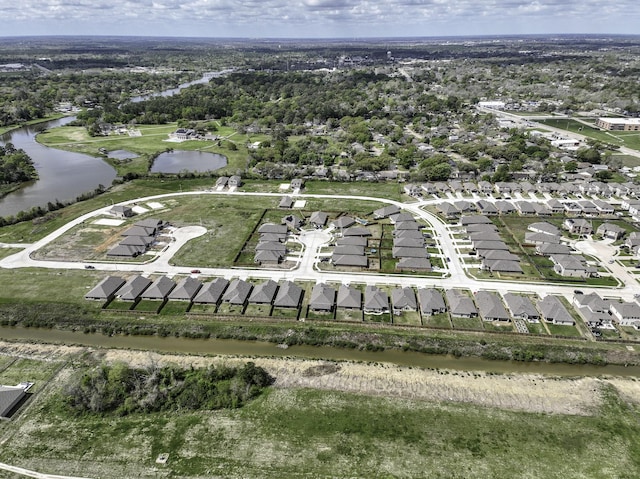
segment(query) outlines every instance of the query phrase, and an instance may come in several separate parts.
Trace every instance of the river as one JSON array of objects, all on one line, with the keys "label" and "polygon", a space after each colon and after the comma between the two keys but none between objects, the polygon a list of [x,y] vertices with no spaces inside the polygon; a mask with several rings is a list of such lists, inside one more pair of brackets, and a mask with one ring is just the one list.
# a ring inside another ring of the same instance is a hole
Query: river
[{"label": "river", "polygon": [[64,330],[12,327],[0,327],[0,339],[31,341],[59,344],[80,345],[92,347],[155,351],[163,353],[210,355],[265,356],[390,363],[404,366],[471,371],[484,371],[498,373],[523,373],[570,377],[609,375],[627,377],[640,377],[640,366],[607,365],[603,366],[562,364],[556,363],[504,361],[487,360],[473,357],[456,358],[448,355],[431,355],[422,353],[392,349],[376,352],[320,346],[292,346],[286,349],[279,348],[273,343],[253,341],[210,339],[194,339],[170,337],[144,336],[133,336],[89,334]]}]

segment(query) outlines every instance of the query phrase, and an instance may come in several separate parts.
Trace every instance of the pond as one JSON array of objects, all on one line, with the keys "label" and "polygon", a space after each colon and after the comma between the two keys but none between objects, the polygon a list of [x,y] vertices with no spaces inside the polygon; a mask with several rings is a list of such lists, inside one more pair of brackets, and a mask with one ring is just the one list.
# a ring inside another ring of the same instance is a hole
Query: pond
[{"label": "pond", "polygon": [[141,156],[133,152],[131,152],[127,150],[114,150],[108,152],[107,155],[110,159],[125,160],[136,158]]},{"label": "pond", "polygon": [[160,154],[156,159],[150,171],[153,173],[173,173],[188,172],[199,173],[217,170],[227,165],[227,158],[223,155],[212,153],[197,151],[174,151]]}]

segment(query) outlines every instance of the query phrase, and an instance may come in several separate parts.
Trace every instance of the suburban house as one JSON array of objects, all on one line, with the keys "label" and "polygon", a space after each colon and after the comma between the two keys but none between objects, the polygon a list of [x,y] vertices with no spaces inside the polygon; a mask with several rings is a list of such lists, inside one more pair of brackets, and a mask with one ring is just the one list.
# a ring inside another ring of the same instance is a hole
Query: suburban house
[{"label": "suburban house", "polygon": [[480,212],[484,215],[493,216],[498,214],[498,210],[494,204],[485,200],[479,200],[476,204]]},{"label": "suburban house", "polygon": [[640,247],[640,232],[631,232],[627,237],[624,243],[628,247],[635,252],[637,252],[639,247]]},{"label": "suburban house", "polygon": [[581,235],[589,235],[593,233],[593,230],[591,222],[585,219],[581,218],[567,218],[563,223],[563,227],[567,230],[572,234]]},{"label": "suburban house", "polygon": [[92,300],[103,301],[112,300],[115,296],[117,291],[125,284],[125,280],[123,278],[115,276],[107,276],[85,295],[85,299]]},{"label": "suburban house", "polygon": [[554,236],[560,235],[560,229],[554,225],[545,221],[539,222],[532,223],[526,228],[530,231],[536,233],[542,233],[550,235],[556,235]]},{"label": "suburban house", "polygon": [[490,223],[487,224],[483,223],[479,223],[475,224],[469,224],[465,226],[466,233],[481,232],[481,231],[488,232],[497,232],[498,228],[494,224]]},{"label": "suburban house", "polygon": [[572,300],[577,310],[589,327],[594,328],[598,327],[613,328],[611,315],[609,314],[611,301],[602,299],[598,294],[594,293],[588,294],[575,294]]},{"label": "suburban house", "polygon": [[505,260],[517,262],[519,261],[519,257],[516,255],[505,250],[481,250],[477,252],[478,257],[487,260]]},{"label": "suburban house", "polygon": [[282,218],[281,222],[286,226],[291,229],[295,231],[300,229],[304,225],[304,220],[296,215],[290,214],[292,215],[287,215]]},{"label": "suburban house", "polygon": [[460,218],[460,224],[464,226],[472,224],[492,224],[491,220],[487,217],[482,215],[465,215]]},{"label": "suburban house", "polygon": [[328,218],[328,214],[324,212],[319,211],[315,211],[310,215],[309,222],[312,225],[317,228],[320,228],[325,226],[327,222]]},{"label": "suburban house", "polygon": [[333,254],[337,256],[346,255],[356,255],[361,256],[365,255],[365,246],[361,245],[349,244],[338,244],[334,249]]},{"label": "suburban house", "polygon": [[303,295],[303,289],[292,281],[284,281],[279,288],[274,301],[274,306],[281,308],[298,308],[301,302]]},{"label": "suburban house", "polygon": [[241,177],[237,175],[232,175],[229,179],[227,183],[228,187],[231,188],[236,188],[241,186],[242,182]]},{"label": "suburban house", "polygon": [[384,207],[383,207],[374,211],[373,215],[375,219],[381,219],[386,218],[392,215],[399,214],[401,209],[395,205],[389,205]]},{"label": "suburban house", "polygon": [[414,289],[410,287],[406,287],[402,288],[393,288],[391,296],[394,314],[398,315],[405,311],[417,311],[417,301]]},{"label": "suburban house", "polygon": [[564,204],[558,200],[556,199],[552,199],[548,200],[547,204],[553,214],[557,214],[562,213],[565,211]]},{"label": "suburban house", "polygon": [[387,313],[389,312],[389,299],[387,293],[372,285],[367,285],[365,289],[364,298],[364,310],[365,314],[373,314],[377,315]]},{"label": "suburban house", "polygon": [[525,243],[538,245],[547,243],[548,244],[560,244],[561,237],[557,235],[535,232],[529,231],[525,233]]},{"label": "suburban house", "polygon": [[247,301],[251,304],[266,304],[270,305],[272,303],[277,291],[278,287],[278,283],[272,280],[267,280],[254,287]]},{"label": "suburban house", "polygon": [[229,285],[229,281],[224,278],[217,278],[210,282],[204,283],[193,300],[194,303],[207,304],[218,304],[220,301],[224,292]]},{"label": "suburban house", "polygon": [[392,254],[393,258],[429,258],[430,255],[424,247],[413,247],[393,246],[392,250]]},{"label": "suburban house", "polygon": [[331,262],[336,266],[358,267],[367,268],[368,266],[368,260],[367,256],[363,255],[337,255],[334,253],[331,258]]},{"label": "suburban house", "polygon": [[503,297],[512,317],[525,320],[534,323],[539,321],[540,314],[529,297],[506,292]]},{"label": "suburban house", "polygon": [[497,200],[499,201],[495,201],[495,207],[501,215],[502,214],[509,214],[515,211],[516,209],[515,207],[511,202],[503,200]]},{"label": "suburban house", "polygon": [[283,196],[280,200],[278,206],[280,208],[286,209],[290,209],[294,206],[294,201],[292,197],[288,196]]},{"label": "suburban house", "polygon": [[352,226],[343,230],[342,234],[344,237],[353,236],[357,236],[366,237],[371,236],[371,233],[367,228],[363,227]]},{"label": "suburban house", "polygon": [[285,253],[281,251],[269,250],[264,250],[256,251],[254,258],[254,262],[260,265],[276,265],[280,263],[285,257]]},{"label": "suburban house", "polygon": [[220,190],[224,188],[228,183],[229,177],[225,176],[221,176],[219,177],[218,177],[215,183],[215,187]]},{"label": "suburban house", "polygon": [[474,241],[502,241],[502,239],[498,232],[494,230],[489,230],[487,231],[473,231],[469,233],[469,240]]},{"label": "suburban house", "polygon": [[480,316],[483,321],[510,321],[511,319],[504,306],[498,294],[487,291],[481,290],[475,294],[475,299],[479,310]]},{"label": "suburban house", "polygon": [[572,250],[570,247],[564,244],[544,243],[536,245],[536,253],[540,255],[546,256],[555,255],[567,255],[571,254]]},{"label": "suburban house", "polygon": [[574,319],[564,305],[557,296],[549,295],[538,301],[537,306],[543,319],[548,322],[559,325],[575,325],[575,321]]},{"label": "suburban house", "polygon": [[362,292],[359,290],[349,286],[342,284],[344,285],[340,285],[337,296],[337,307],[340,308],[352,310],[362,310]]},{"label": "suburban house", "polygon": [[596,234],[605,238],[611,239],[615,241],[621,238],[625,234],[626,230],[616,224],[604,222],[596,229]]},{"label": "suburban house", "polygon": [[396,264],[396,269],[402,271],[432,271],[432,265],[429,259],[425,258],[418,258],[402,257]]},{"label": "suburban house", "polygon": [[229,285],[225,292],[223,296],[223,301],[233,305],[243,305],[246,303],[250,293],[251,293],[253,286],[252,284],[240,279],[234,279]]},{"label": "suburban house", "polygon": [[410,221],[415,221],[415,218],[409,213],[403,212],[405,213],[401,213],[393,214],[388,217],[390,221],[390,223],[395,225],[396,223],[400,223]]},{"label": "suburban house", "polygon": [[291,180],[290,184],[290,188],[295,191],[299,191],[303,189],[304,187],[304,179],[300,178],[295,178]]},{"label": "suburban house", "polygon": [[620,326],[632,326],[637,329],[640,329],[640,306],[635,302],[615,302],[611,301],[609,310]]},{"label": "suburban house", "polygon": [[488,259],[484,257],[481,263],[481,269],[486,270],[491,272],[502,273],[508,273],[525,274],[521,267],[518,260],[494,259]]},{"label": "suburban house", "polygon": [[117,294],[118,299],[125,301],[137,301],[145,290],[152,284],[151,280],[140,275],[136,275],[128,280],[118,291]]},{"label": "suburban house", "polygon": [[166,276],[159,276],[141,295],[142,299],[153,300],[159,300],[163,301],[167,299],[172,290],[175,288],[176,284],[174,281]]},{"label": "suburban house", "polygon": [[422,288],[418,290],[418,297],[422,314],[427,315],[432,315],[446,312],[447,308],[441,293],[440,291],[434,288]]},{"label": "suburban house", "polygon": [[515,203],[516,210],[517,209],[519,214],[524,216],[525,215],[533,215],[537,214],[537,210],[536,209],[532,203],[527,201],[519,201]]},{"label": "suburban house", "polygon": [[324,283],[317,283],[312,290],[309,303],[309,309],[316,311],[332,311],[336,300],[336,290]]},{"label": "suburban house", "polygon": [[336,228],[341,230],[349,227],[355,224],[355,219],[351,217],[347,216],[342,216],[333,221],[333,226]]},{"label": "suburban house", "polygon": [[133,209],[127,205],[114,205],[108,212],[108,214],[123,219],[131,217],[134,215]]},{"label": "suburban house", "polygon": [[446,218],[452,218],[456,217],[460,215],[460,211],[452,204],[448,202],[443,202],[436,205],[436,209]]},{"label": "suburban house", "polygon": [[597,269],[586,265],[584,258],[580,255],[570,255],[554,254],[549,257],[554,264],[554,271],[561,276],[570,277],[586,278],[598,273]]},{"label": "suburban house", "polygon": [[171,291],[168,297],[169,300],[192,301],[195,296],[202,286],[202,282],[194,277],[189,276],[189,277],[184,278],[177,283],[175,288]]},{"label": "suburban house", "polygon": [[118,244],[113,247],[107,251],[106,255],[110,257],[129,257],[133,258],[138,256],[146,251],[146,247],[142,246],[131,245],[125,244]]},{"label": "suburban house", "polygon": [[282,235],[286,236],[288,231],[287,225],[280,224],[280,225],[272,223],[263,223],[258,229],[258,233],[263,234],[275,234]]},{"label": "suburban house", "polygon": [[446,296],[451,316],[456,317],[464,317],[469,318],[478,316],[478,312],[472,299],[466,294],[459,290],[451,289],[446,291]]},{"label": "suburban house", "polygon": [[9,418],[22,403],[26,396],[26,392],[30,389],[32,383],[25,382],[15,386],[10,386],[0,385],[0,418],[6,419]]}]

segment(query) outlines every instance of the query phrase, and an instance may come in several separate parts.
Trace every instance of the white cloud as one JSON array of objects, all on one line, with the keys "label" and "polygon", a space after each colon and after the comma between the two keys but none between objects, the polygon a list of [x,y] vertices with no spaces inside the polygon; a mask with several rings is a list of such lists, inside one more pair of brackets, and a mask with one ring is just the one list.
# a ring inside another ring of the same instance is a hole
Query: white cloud
[{"label": "white cloud", "polygon": [[[22,0],[18,2],[0,1],[0,16],[13,21],[4,23],[2,35],[23,35],[48,33],[69,34],[111,34],[221,36],[350,36],[354,35],[383,36],[441,35],[532,33],[637,33],[640,22],[640,2],[636,0],[618,0],[604,5],[601,0],[192,0]],[[162,25],[162,32],[154,31]]]}]

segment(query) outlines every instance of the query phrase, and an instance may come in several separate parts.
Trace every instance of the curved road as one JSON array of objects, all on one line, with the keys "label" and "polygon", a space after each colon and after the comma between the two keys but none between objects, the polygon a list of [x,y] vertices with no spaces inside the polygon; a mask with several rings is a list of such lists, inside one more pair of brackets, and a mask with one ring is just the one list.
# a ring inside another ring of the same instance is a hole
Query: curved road
[{"label": "curved road", "polygon": [[[437,204],[448,199],[435,199],[406,203],[382,198],[363,196],[314,194],[297,194],[298,198],[362,200],[394,205],[424,220],[433,230],[439,242],[444,256],[450,258],[450,262],[444,262],[448,276],[443,278],[393,274],[382,274],[362,272],[352,273],[321,271],[316,269],[319,248],[331,239],[331,230],[302,232],[296,239],[305,246],[294,270],[255,268],[199,268],[203,276],[246,277],[277,280],[292,279],[320,282],[361,282],[369,284],[382,284],[403,286],[461,288],[474,290],[489,289],[503,293],[511,291],[529,292],[544,296],[551,293],[572,296],[574,286],[503,281],[476,280],[467,276],[456,252],[456,246],[446,224],[438,217],[424,210],[423,206]],[[32,260],[31,254],[63,235],[74,227],[106,213],[114,205],[110,205],[81,216],[17,253],[0,260],[0,267],[7,268],[39,267],[48,268],[83,269],[85,263],[61,261]],[[91,263],[97,270],[168,274],[188,274],[192,268],[169,265],[170,258],[189,240],[207,232],[203,227],[191,226],[177,230],[174,234],[175,241],[154,261],[144,264],[118,263]],[[155,201],[177,196],[199,195],[230,196],[281,197],[282,193],[196,191],[158,195],[126,201],[118,204],[125,205],[141,202]],[[618,265],[606,265],[615,267],[613,273],[625,282],[625,287],[615,289],[615,295],[629,301],[640,288],[635,280],[626,270]],[[603,288],[580,288],[586,292],[603,292]],[[496,201],[491,198],[482,198],[488,201]],[[544,201],[531,198],[527,201]],[[600,250],[599,257],[604,259]],[[464,198],[451,198],[455,200]]]}]

